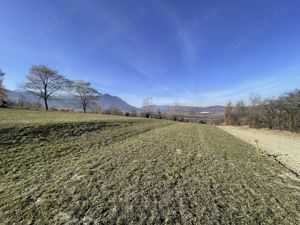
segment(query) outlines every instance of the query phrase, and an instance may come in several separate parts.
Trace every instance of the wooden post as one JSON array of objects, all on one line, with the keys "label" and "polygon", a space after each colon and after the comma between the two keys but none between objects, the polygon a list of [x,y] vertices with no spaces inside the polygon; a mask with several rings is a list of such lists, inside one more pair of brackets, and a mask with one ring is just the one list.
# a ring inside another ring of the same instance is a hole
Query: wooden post
[{"label": "wooden post", "polygon": [[263,152],[262,148],[259,143],[259,140],[257,139],[255,139],[256,146],[256,150],[258,154],[263,154]]}]

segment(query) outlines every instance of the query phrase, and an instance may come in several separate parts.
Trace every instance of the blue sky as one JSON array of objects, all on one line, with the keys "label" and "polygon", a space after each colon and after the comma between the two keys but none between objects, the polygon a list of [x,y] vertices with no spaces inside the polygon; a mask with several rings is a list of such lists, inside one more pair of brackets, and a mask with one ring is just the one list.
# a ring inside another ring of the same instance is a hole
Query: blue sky
[{"label": "blue sky", "polygon": [[246,98],[251,94],[259,94],[265,97],[275,96],[285,91],[300,88],[300,1],[270,1],[266,0],[252,1],[229,1],[137,0],[110,1],[94,0],[26,0],[0,0],[0,68],[7,73],[5,84],[8,89],[16,89],[25,78],[31,65],[44,64],[56,69],[70,79],[91,81],[100,92],[119,96],[134,106],[141,106],[143,98],[152,97],[155,104],[170,104],[176,100],[182,105],[203,105],[224,104],[230,99],[234,100]]}]

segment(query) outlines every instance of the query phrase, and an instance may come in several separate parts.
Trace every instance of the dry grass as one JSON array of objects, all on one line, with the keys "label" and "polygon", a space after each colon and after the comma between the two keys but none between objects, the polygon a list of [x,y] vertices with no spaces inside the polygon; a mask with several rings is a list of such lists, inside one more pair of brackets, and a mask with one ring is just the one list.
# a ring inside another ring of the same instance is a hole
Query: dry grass
[{"label": "dry grass", "polygon": [[300,176],[300,134],[284,131],[264,129],[254,129],[246,127],[232,126],[220,126],[220,128],[241,139],[253,145],[255,145],[259,153],[269,155],[276,158],[279,162],[283,164]]},{"label": "dry grass", "polygon": [[255,154],[255,148],[212,126],[155,120],[133,119],[122,117],[77,114],[57,112],[46,113],[38,111],[1,110],[0,118],[7,118],[6,122],[0,121],[0,161],[0,224],[152,224],[299,224],[300,196],[300,185],[297,181],[281,175],[288,172],[284,167],[266,157]]}]

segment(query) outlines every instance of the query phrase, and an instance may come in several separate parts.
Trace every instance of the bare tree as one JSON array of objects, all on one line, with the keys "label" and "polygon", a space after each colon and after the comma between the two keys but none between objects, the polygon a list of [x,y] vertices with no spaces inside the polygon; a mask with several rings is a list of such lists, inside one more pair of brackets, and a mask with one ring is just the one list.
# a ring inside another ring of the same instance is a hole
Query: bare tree
[{"label": "bare tree", "polygon": [[168,112],[167,113],[167,117],[168,119],[176,121],[177,120],[179,115],[181,111],[181,107],[178,101],[176,100],[175,100],[171,107],[170,107]]},{"label": "bare tree", "polygon": [[7,97],[7,92],[4,86],[3,85],[3,79],[5,74],[0,68],[0,101],[2,101],[2,104],[0,105],[4,106],[5,104],[5,100]]},{"label": "bare tree", "polygon": [[227,103],[227,104],[225,108],[224,119],[225,126],[226,125],[232,125],[233,121],[232,122],[233,118],[232,120],[233,116],[233,106],[231,101],[230,101],[228,102]]},{"label": "bare tree", "polygon": [[247,108],[243,100],[240,100],[236,102],[234,110],[235,114],[235,123],[238,125],[243,125],[247,124]]},{"label": "bare tree", "polygon": [[261,120],[263,115],[263,103],[262,98],[258,95],[250,95],[249,100],[250,104],[248,107],[248,123],[250,127],[255,128],[260,128],[261,124]]},{"label": "bare tree", "polygon": [[191,107],[190,110],[189,114],[191,115],[195,115],[197,111],[197,108],[195,107]]},{"label": "bare tree", "polygon": [[20,94],[20,96],[17,102],[16,103],[17,106],[22,108],[25,107],[26,103],[25,98],[23,94]]},{"label": "bare tree", "polygon": [[153,112],[153,105],[152,98],[146,98],[148,99],[144,99],[143,102],[143,113],[144,117],[148,118],[152,116]]},{"label": "bare tree", "polygon": [[240,100],[235,103],[235,105],[234,107],[230,100],[229,102],[228,102],[226,107],[225,108],[224,121],[225,125],[243,125],[247,124],[248,120],[248,112],[247,107],[244,102],[243,100]]},{"label": "bare tree", "polygon": [[[293,131],[300,132],[300,90],[296,89],[296,90],[288,92],[276,98],[263,99],[258,96],[254,96],[250,97],[250,105],[245,105],[243,101],[238,101],[234,108],[230,102],[225,109],[225,122],[227,125],[230,121],[232,125],[243,125],[248,124],[250,127],[259,128],[265,127],[271,129],[276,129]],[[232,118],[228,115],[232,114]]]},{"label": "bare tree", "polygon": [[163,115],[159,108],[158,108],[155,114],[155,118],[158,119],[162,119],[163,117]]},{"label": "bare tree", "polygon": [[173,104],[172,109],[175,114],[177,114],[181,112],[181,105],[180,104],[176,99]]},{"label": "bare tree", "polygon": [[67,85],[67,80],[64,76],[59,74],[56,70],[49,68],[43,65],[35,65],[33,66],[32,66],[29,73],[26,78],[27,78],[27,80],[23,86],[27,90],[32,92],[37,95],[44,100],[45,109],[47,110],[49,109],[48,105],[48,101],[54,98],[57,98],[59,93],[65,89]]},{"label": "bare tree", "polygon": [[82,108],[84,113],[86,113],[87,109],[91,103],[95,103],[95,101],[99,99],[100,95],[97,90],[91,87],[91,83],[90,82],[80,81],[73,81],[70,86],[72,93],[78,103],[80,104]]},{"label": "bare tree", "polygon": [[266,124],[269,129],[273,129],[274,127],[278,129],[280,129],[281,123],[280,116],[282,112],[281,108],[276,99],[266,99],[264,102],[264,107],[266,122]]},{"label": "bare tree", "polygon": [[288,129],[292,131],[295,131],[297,128],[297,124],[299,120],[297,117],[297,113],[299,116],[300,106],[300,90],[296,90],[291,92],[286,93],[278,99],[283,103],[281,104],[286,113],[288,117]]}]

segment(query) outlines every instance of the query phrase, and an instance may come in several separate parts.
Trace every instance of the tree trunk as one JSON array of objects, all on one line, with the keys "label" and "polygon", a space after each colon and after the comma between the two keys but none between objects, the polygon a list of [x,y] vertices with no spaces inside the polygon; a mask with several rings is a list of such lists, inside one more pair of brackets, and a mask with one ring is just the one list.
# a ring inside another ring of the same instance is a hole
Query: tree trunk
[{"label": "tree trunk", "polygon": [[48,105],[47,99],[44,99],[45,107],[46,111],[48,111],[49,110]]}]

